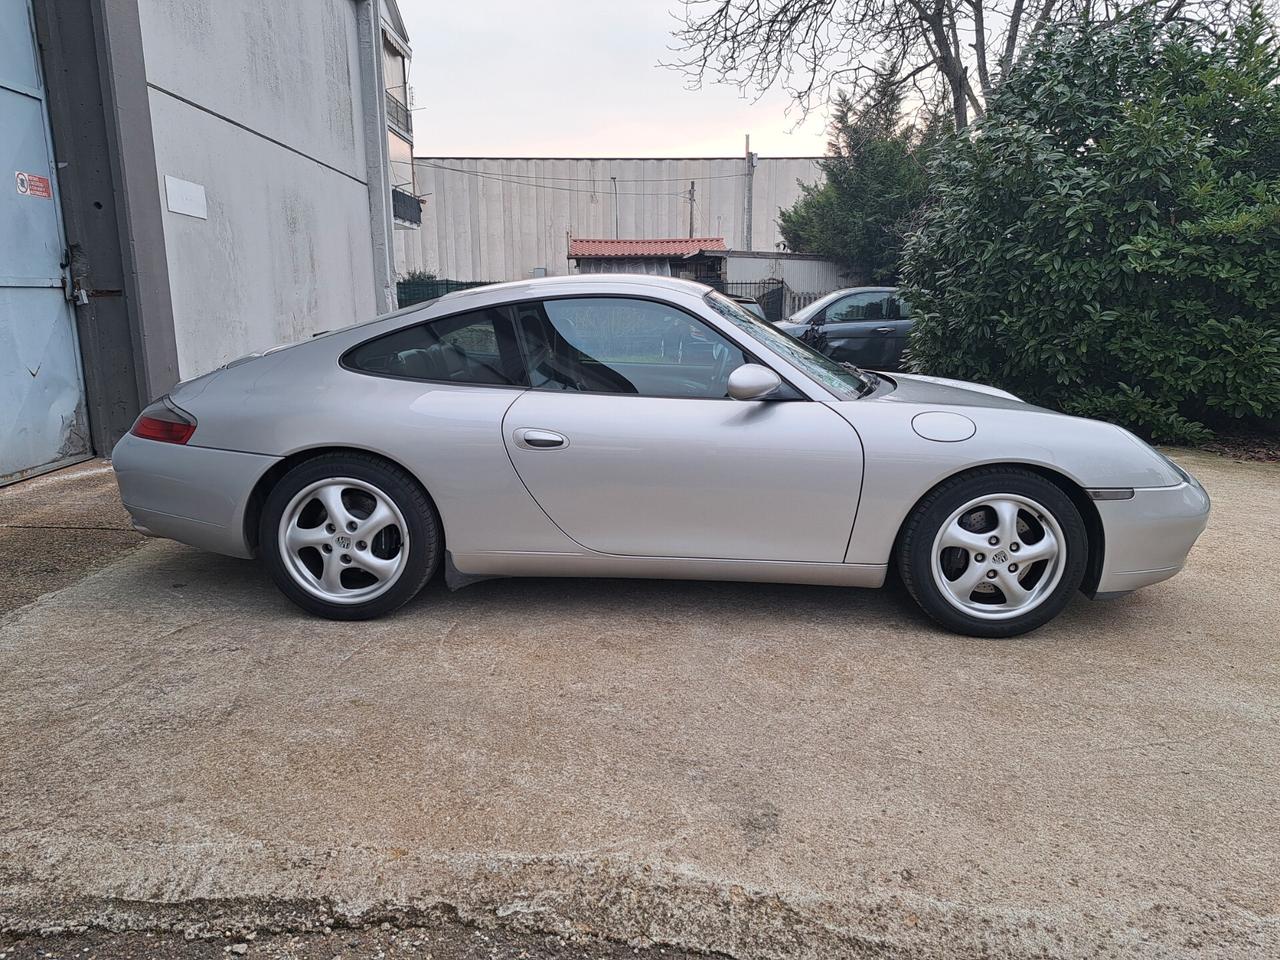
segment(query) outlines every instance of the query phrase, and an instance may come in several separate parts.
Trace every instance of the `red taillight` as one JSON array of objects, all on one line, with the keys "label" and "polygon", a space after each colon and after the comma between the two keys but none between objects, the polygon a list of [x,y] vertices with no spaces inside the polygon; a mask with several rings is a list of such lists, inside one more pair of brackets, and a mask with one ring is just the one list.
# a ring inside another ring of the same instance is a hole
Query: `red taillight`
[{"label": "red taillight", "polygon": [[195,431],[195,424],[162,420],[148,416],[141,416],[135,424],[131,432],[137,437],[164,442],[183,444],[187,443]]},{"label": "red taillight", "polygon": [[167,443],[186,444],[195,432],[197,424],[194,417],[179,408],[166,396],[161,398],[144,409],[131,430],[132,435],[142,438]]}]

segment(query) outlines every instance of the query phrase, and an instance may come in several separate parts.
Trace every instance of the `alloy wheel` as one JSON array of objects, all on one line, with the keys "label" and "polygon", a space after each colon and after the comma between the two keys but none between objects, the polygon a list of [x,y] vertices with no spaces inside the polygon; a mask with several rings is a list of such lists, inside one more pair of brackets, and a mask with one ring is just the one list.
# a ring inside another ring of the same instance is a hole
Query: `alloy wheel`
[{"label": "alloy wheel", "polygon": [[998,494],[972,499],[953,512],[937,531],[931,553],[931,572],[944,600],[967,615],[989,620],[1004,620],[1024,615],[1042,604],[1055,590],[1066,566],[1066,539],[1056,518],[1041,504],[1026,496],[1010,494]]},{"label": "alloy wheel", "polygon": [[407,525],[396,503],[374,484],[351,478],[329,478],[311,484],[294,495],[282,514],[278,534],[278,548],[292,579],[307,592],[330,603],[351,604],[370,601],[389,590],[405,569],[409,547]]}]

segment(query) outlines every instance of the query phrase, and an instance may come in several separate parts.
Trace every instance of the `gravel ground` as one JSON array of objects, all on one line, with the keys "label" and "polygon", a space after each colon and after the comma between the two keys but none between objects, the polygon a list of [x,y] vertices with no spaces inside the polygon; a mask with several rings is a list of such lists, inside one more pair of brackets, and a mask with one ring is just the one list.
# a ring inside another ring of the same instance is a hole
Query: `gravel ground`
[{"label": "gravel ground", "polygon": [[0,960],[238,960],[365,960],[370,957],[388,960],[610,960],[689,960],[710,955],[657,947],[634,948],[592,938],[568,939],[554,935],[482,930],[459,922],[442,920],[432,926],[400,928],[387,923],[358,928],[325,929],[304,933],[230,933],[206,939],[193,939],[168,931],[91,932],[44,935],[0,934]]},{"label": "gravel ground", "polygon": [[370,956],[438,935],[441,956],[662,956],[697,950],[741,957],[1134,957],[1259,958],[1280,955],[1280,602],[1273,573],[1280,564],[1280,467],[1179,452],[1215,499],[1210,526],[1180,577],[1108,604],[1076,600],[1059,620],[1028,638],[997,642],[962,639],[933,630],[898,592],[733,584],[594,581],[490,581],[450,595],[437,585],[397,615],[363,626],[307,619],[280,598],[257,565],[152,542],[0,619],[0,925],[11,957],[53,949],[105,956],[229,955],[236,944],[272,956]]}]

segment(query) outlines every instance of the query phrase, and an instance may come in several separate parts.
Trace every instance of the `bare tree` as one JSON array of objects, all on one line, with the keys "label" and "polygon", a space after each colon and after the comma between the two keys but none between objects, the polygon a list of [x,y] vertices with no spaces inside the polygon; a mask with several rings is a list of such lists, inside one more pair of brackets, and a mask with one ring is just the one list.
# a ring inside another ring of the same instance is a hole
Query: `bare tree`
[{"label": "bare tree", "polygon": [[695,87],[705,82],[731,83],[760,92],[778,85],[788,91],[805,115],[817,103],[827,103],[834,88],[846,87],[865,99],[888,82],[909,93],[909,100],[931,113],[946,103],[958,129],[983,114],[986,98],[1017,65],[1022,52],[1052,23],[1073,18],[1106,23],[1145,9],[1164,19],[1206,19],[1226,22],[1247,0],[684,0],[674,35],[679,57],[672,65],[685,71]]}]

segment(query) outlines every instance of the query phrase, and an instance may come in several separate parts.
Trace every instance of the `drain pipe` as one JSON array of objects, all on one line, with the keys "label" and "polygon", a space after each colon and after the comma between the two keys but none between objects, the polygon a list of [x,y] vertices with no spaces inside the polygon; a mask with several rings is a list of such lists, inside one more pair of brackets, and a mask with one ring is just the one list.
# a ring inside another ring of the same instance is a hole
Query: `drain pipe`
[{"label": "drain pipe", "polygon": [[372,249],[375,308],[378,315],[396,309],[394,280],[393,223],[390,179],[387,152],[387,123],[382,51],[380,0],[355,0],[357,7],[357,27],[360,67],[360,81]]}]

